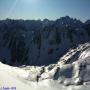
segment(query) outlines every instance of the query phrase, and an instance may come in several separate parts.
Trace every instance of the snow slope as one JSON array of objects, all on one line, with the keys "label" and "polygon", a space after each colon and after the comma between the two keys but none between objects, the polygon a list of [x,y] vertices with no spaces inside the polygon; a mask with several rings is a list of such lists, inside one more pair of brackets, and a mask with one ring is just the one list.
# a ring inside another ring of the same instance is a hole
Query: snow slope
[{"label": "snow slope", "polygon": [[[0,63],[0,88],[3,87],[16,87],[16,90],[34,90],[66,90],[89,90],[90,86],[90,54],[90,44],[88,43],[80,45],[76,48],[77,49],[71,50],[65,55],[61,58],[60,58],[61,60],[56,64],[52,64],[48,66],[44,67],[46,66],[37,67],[39,66],[28,66],[14,67]],[[77,54],[75,53],[79,51],[79,53]],[[71,61],[74,59],[76,59],[75,61]],[[76,56],[77,58],[75,58]],[[63,59],[64,57],[64,61]],[[78,57],[77,56],[78,54]]]},{"label": "snow slope", "polygon": [[12,87],[16,87],[16,90],[43,90],[41,89],[46,90],[89,90],[89,88],[90,86],[67,86],[69,87],[61,85],[56,82],[52,80],[45,80],[41,82],[38,83],[34,82],[30,82],[29,80],[29,82],[26,80],[21,79],[20,76],[18,79],[18,73],[16,72],[19,72],[19,74],[23,74],[27,73],[18,68],[14,68],[7,65],[5,65],[1,63],[0,64],[0,88],[3,87],[10,87],[8,88]]}]

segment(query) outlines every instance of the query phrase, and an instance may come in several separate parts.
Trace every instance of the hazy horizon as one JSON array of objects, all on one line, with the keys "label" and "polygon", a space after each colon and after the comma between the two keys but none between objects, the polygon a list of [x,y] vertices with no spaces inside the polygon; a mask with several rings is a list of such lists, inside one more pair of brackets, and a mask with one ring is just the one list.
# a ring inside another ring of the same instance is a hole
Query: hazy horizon
[{"label": "hazy horizon", "polygon": [[90,19],[90,14],[89,10],[90,6],[90,0],[54,0],[56,1],[52,0],[0,0],[0,20],[8,18],[13,19],[17,19],[32,20],[36,20],[40,19],[42,20],[46,18],[50,20],[55,20],[61,17],[67,16],[71,16],[70,17],[78,19],[82,21],[88,21],[86,20]]}]

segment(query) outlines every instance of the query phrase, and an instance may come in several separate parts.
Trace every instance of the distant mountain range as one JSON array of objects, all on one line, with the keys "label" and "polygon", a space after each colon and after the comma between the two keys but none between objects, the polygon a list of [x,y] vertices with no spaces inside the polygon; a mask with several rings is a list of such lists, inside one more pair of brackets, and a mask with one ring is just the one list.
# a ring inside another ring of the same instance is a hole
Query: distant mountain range
[{"label": "distant mountain range", "polygon": [[81,44],[86,43],[90,41],[90,20],[89,20],[84,23],[79,20],[71,18],[68,16],[64,17],[61,17],[61,18],[54,21],[52,20],[44,19],[43,21],[39,20],[14,20],[8,19],[4,20],[0,20],[0,60],[4,63],[15,66],[28,65],[36,65],[34,66],[40,65],[38,66],[45,65],[54,64],[58,62],[60,58],[68,52],[68,50],[76,48],[79,44]]}]

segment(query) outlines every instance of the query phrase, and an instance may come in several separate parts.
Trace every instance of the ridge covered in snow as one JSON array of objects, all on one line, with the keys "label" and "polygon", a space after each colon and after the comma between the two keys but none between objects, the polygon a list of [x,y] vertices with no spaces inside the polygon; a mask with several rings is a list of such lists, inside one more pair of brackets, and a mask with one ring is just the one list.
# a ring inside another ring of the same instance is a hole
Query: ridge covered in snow
[{"label": "ridge covered in snow", "polygon": [[[26,90],[24,89],[30,90],[28,89],[38,90],[42,89],[47,90],[59,90],[61,87],[61,90],[89,90],[90,80],[90,43],[80,44],[76,49],[69,50],[67,53],[67,54],[60,58],[60,62],[59,60],[58,63],[54,64],[50,64],[49,66],[26,66],[14,67],[0,63],[0,86],[5,86],[9,87],[12,86],[17,88],[17,90]],[[79,54],[77,54],[75,53],[79,51]],[[76,86],[78,85],[83,85],[81,86]],[[64,61],[63,59],[64,57]],[[76,57],[78,58],[75,58]]]},{"label": "ridge covered in snow", "polygon": [[[50,21],[47,19],[42,20],[44,21],[38,20],[13,20],[9,19],[5,20],[0,20],[0,71],[0,89],[4,86],[10,87],[15,87],[19,90],[26,90],[24,89],[31,90],[29,89],[38,90],[42,90],[40,89],[49,90],[60,90],[61,87],[61,90],[89,90],[90,80],[90,24],[89,19],[87,22],[83,23],[79,20],[71,18],[67,16],[61,18],[54,21]],[[78,85],[82,85],[83,86],[78,86]]]},{"label": "ridge covered in snow", "polygon": [[[78,85],[87,84],[89,81],[90,75],[89,77],[90,69],[90,57],[89,59],[90,55],[89,57],[90,53],[90,44],[88,43],[80,45],[75,49],[73,50],[70,50],[67,54],[60,58],[61,60],[56,64],[51,64],[48,66],[44,66],[40,67],[36,66],[26,66],[22,67],[24,66],[20,67],[20,68],[26,71],[27,73],[28,71],[28,76],[26,78],[27,80],[35,82],[38,82],[48,79],[56,80],[59,83],[66,85]],[[78,54],[76,53],[79,52]],[[64,61],[63,59],[64,57]]]}]

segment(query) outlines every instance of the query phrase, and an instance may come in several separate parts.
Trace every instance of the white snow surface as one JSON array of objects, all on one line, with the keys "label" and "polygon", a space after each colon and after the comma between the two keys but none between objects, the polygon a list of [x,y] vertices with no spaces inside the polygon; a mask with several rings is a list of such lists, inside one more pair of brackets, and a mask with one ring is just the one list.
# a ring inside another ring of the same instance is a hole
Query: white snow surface
[{"label": "white snow surface", "polygon": [[[90,50],[89,48],[90,44],[86,43],[88,44],[81,45],[77,48],[75,50],[71,50],[65,55],[61,58],[61,62],[60,60],[57,64],[52,64],[48,66],[44,67],[46,66],[37,67],[39,66],[30,66],[14,67],[0,63],[0,88],[3,87],[16,87],[16,90],[89,90],[90,86]],[[70,57],[72,58],[73,56],[78,51],[80,52],[78,58],[75,59],[78,59],[70,63]],[[78,85],[81,84],[81,83],[83,79],[83,83],[82,85]],[[67,61],[69,63],[64,63]]]},{"label": "white snow surface", "polygon": [[[27,73],[28,72],[23,71],[22,69],[16,68],[10,67],[12,66],[5,65],[1,63],[0,64],[0,87],[16,87],[16,90],[89,90],[89,86],[84,86],[86,85],[82,86],[65,86],[61,85],[56,82],[52,80],[45,80],[41,82],[37,83],[38,82],[30,82],[26,80],[22,79],[26,77]],[[21,78],[17,76],[19,75],[21,74]]]}]

